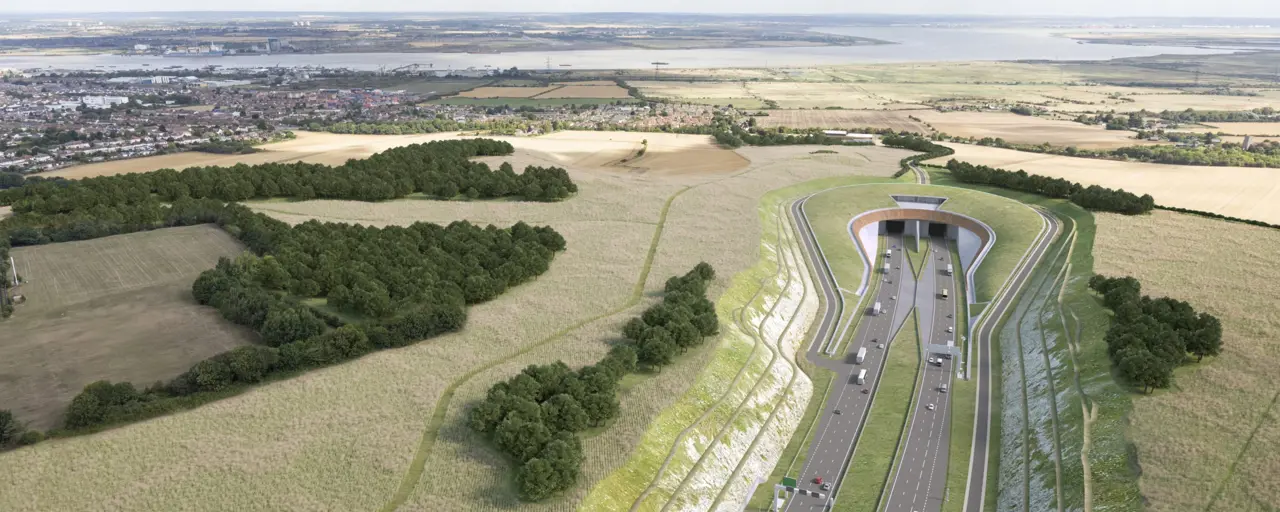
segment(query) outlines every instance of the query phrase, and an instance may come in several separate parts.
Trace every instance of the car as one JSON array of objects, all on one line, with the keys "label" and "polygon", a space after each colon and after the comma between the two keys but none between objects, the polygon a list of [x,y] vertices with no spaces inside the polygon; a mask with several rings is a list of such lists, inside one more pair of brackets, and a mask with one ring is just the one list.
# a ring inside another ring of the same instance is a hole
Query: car
[{"label": "car", "polygon": [[934,362],[934,358],[933,357],[929,357],[928,359],[928,363],[931,364],[935,363]]},{"label": "car", "polygon": [[837,409],[835,411],[834,409],[834,414],[839,415],[843,414],[842,413],[841,410]]},{"label": "car", "polygon": [[953,314],[949,314],[951,313],[947,314],[947,318],[953,318]]},{"label": "car", "polygon": [[828,483],[822,483],[820,489],[824,491],[829,491],[830,489],[830,484]]},{"label": "car", "polygon": [[946,329],[947,334],[948,333],[952,333],[953,331],[953,327],[948,326]]},{"label": "car", "polygon": [[815,484],[819,484],[819,485],[823,484],[823,478],[819,476],[820,477],[815,477],[813,481]]},{"label": "car", "polygon": [[882,343],[878,345],[879,350],[880,349],[885,349],[885,344]]},{"label": "car", "polygon": [[926,407],[929,410],[935,410],[935,405],[931,403],[929,404],[927,404]]}]

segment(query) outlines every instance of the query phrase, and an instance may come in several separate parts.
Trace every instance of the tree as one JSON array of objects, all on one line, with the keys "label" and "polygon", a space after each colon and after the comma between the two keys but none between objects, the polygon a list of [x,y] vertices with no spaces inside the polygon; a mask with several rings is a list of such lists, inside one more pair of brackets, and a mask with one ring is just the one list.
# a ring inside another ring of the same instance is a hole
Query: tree
[{"label": "tree", "polygon": [[24,429],[21,424],[17,422],[10,410],[0,410],[0,446],[4,446],[16,441]]},{"label": "tree", "polygon": [[1138,347],[1132,347],[1119,352],[1117,359],[1117,365],[1122,375],[1131,382],[1143,387],[1143,393],[1147,393],[1152,388],[1162,388],[1170,385],[1172,377],[1171,368],[1148,350]]},{"label": "tree", "polygon": [[582,406],[589,418],[591,426],[600,426],[605,422],[613,418],[618,414],[620,407],[613,391],[609,390],[608,392],[601,392],[588,395],[582,402]]},{"label": "tree", "polygon": [[523,500],[534,502],[539,501],[548,497],[557,492],[561,485],[558,475],[550,462],[539,458],[535,458],[520,466],[517,471],[516,480],[519,494]]},{"label": "tree", "polygon": [[269,311],[260,331],[263,341],[269,346],[274,347],[316,336],[324,331],[325,325],[323,321],[318,319],[308,308],[292,307],[285,309],[273,309]]},{"label": "tree", "polygon": [[269,347],[253,345],[247,345],[235,348],[227,354],[227,363],[236,381],[250,383],[259,381],[273,369],[279,360],[278,351]]},{"label": "tree", "polygon": [[551,438],[551,433],[547,426],[540,422],[530,422],[517,417],[509,417],[497,426],[495,433],[495,440],[500,448],[520,462],[527,462],[538,454]]},{"label": "tree", "polygon": [[578,432],[586,429],[591,424],[591,418],[578,401],[568,394],[559,394],[552,397],[542,404],[543,417],[549,428],[556,431]]},{"label": "tree", "polygon": [[1220,353],[1222,344],[1222,329],[1220,321],[1215,317],[1206,313],[1201,313],[1198,318],[1198,327],[1187,339],[1187,350],[1196,356],[1199,363],[1206,356],[1215,356]]}]

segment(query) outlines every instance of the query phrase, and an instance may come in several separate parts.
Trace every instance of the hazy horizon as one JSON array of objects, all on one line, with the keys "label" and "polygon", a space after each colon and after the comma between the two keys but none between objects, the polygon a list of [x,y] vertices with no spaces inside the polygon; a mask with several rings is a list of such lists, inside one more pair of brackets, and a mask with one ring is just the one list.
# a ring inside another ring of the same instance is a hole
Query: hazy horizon
[{"label": "hazy horizon", "polygon": [[529,4],[507,0],[476,0],[460,5],[455,2],[421,2],[406,0],[378,0],[356,4],[360,9],[350,9],[352,2],[336,0],[274,0],[267,2],[248,0],[226,0],[212,9],[190,8],[192,4],[183,4],[183,9],[174,9],[175,3],[165,0],[122,0],[108,4],[90,0],[64,0],[51,10],[48,4],[27,4],[39,9],[19,9],[0,8],[0,14],[60,14],[222,12],[373,13],[386,12],[455,14],[460,13],[584,14],[599,13],[811,15],[905,15],[1027,17],[1162,18],[1208,17],[1216,19],[1280,18],[1280,7],[1272,0],[1241,0],[1227,4],[1226,10],[1219,4],[1183,0],[1155,1],[1078,0],[1072,3],[1044,4],[1022,0],[970,0],[962,3],[940,0],[923,0],[907,3],[858,5],[855,10],[845,1],[803,0],[788,2],[788,11],[777,11],[779,3],[754,0],[715,0],[696,2],[673,0],[654,0],[640,4],[610,0],[559,0],[540,4],[538,10],[528,10]]}]

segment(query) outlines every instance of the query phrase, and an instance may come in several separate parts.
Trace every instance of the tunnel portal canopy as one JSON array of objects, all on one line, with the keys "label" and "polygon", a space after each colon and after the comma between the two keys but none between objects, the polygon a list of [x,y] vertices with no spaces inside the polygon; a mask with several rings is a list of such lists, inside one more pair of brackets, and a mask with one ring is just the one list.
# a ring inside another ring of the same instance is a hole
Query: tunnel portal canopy
[{"label": "tunnel portal canopy", "polygon": [[[969,216],[940,209],[946,197],[894,195],[893,199],[901,207],[879,209],[864,212],[854,217],[849,223],[849,232],[856,240],[865,265],[862,285],[857,293],[862,294],[869,284],[870,272],[880,250],[878,246],[881,227],[887,228],[888,232],[901,233],[904,227],[908,236],[922,235],[925,230],[945,229],[947,238],[957,240],[960,257],[965,273],[967,300],[972,304],[975,300],[974,274],[976,270],[995,242],[996,235],[993,229],[981,221]],[[934,225],[945,225],[945,228],[935,228]]]}]

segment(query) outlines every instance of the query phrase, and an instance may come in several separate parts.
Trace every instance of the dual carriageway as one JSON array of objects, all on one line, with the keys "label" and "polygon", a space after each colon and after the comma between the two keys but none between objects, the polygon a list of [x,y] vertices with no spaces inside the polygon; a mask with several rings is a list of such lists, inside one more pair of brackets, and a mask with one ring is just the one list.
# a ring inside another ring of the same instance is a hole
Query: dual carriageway
[{"label": "dual carriageway", "polygon": [[[888,234],[886,246],[869,251],[877,257],[868,263],[872,271],[870,277],[881,281],[873,299],[862,304],[881,303],[880,314],[872,314],[871,307],[845,316],[846,295],[855,308],[860,299],[838,286],[806,217],[804,205],[811,195],[794,201],[789,213],[826,300],[823,316],[807,351],[808,360],[835,373],[835,379],[799,475],[797,487],[810,493],[793,493],[779,509],[788,511],[828,511],[840,496],[841,485],[858,478],[885,478],[877,475],[847,474],[876,392],[892,340],[915,308],[919,324],[921,364],[909,421],[877,512],[939,512],[945,500],[951,424],[949,389],[954,378],[964,378],[959,358],[927,350],[927,346],[962,345],[956,315],[962,314],[956,303],[962,272],[959,262],[952,260],[951,241],[944,236],[932,236],[919,279],[911,271],[903,246],[916,241],[899,233]],[[1039,210],[1044,228],[986,312],[973,327],[975,353],[968,366],[979,386],[968,481],[963,492],[964,512],[983,512],[991,415],[990,340],[999,319],[1009,307],[1058,232],[1060,223],[1051,215]],[[862,314],[847,350],[840,354],[832,354],[856,316]],[[854,354],[865,348],[865,360],[858,362]],[[857,375],[865,369],[865,382],[858,383]],[[851,230],[849,243],[859,244]]]}]

